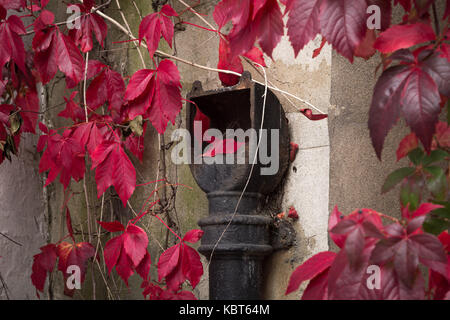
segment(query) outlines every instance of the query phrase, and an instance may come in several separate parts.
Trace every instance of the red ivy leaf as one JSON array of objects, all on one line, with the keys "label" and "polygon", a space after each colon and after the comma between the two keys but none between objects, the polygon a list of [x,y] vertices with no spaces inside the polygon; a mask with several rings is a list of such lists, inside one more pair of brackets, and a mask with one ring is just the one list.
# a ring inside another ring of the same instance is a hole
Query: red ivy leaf
[{"label": "red ivy leaf", "polygon": [[374,48],[374,44],[376,40],[376,34],[374,29],[366,29],[366,34],[363,40],[355,50],[355,51],[354,55],[358,57],[365,58],[363,59],[367,60],[370,58],[376,53],[376,49]]},{"label": "red ivy leaf", "polygon": [[353,57],[355,50],[364,38],[366,30],[366,13],[367,5],[365,0],[343,0],[339,1],[331,0],[324,0],[322,10],[320,17],[321,33],[334,48],[351,62],[353,62]]},{"label": "red ivy leaf", "polygon": [[313,114],[311,109],[301,109],[300,112],[306,116],[309,119],[313,121],[317,121],[322,120],[328,117],[328,115],[324,114]]},{"label": "red ivy leaf", "polygon": [[422,143],[428,152],[431,147],[432,137],[435,131],[435,125],[438,120],[438,115],[440,111],[440,97],[439,90],[444,94],[450,89],[446,87],[450,82],[450,67],[445,59],[440,58],[436,55],[431,55],[425,61],[421,60],[424,56],[428,56],[429,51],[422,51],[417,60],[408,50],[401,50],[393,54],[394,59],[399,59],[404,65],[392,67],[383,72],[376,85],[369,114],[369,127],[373,145],[380,160],[385,137],[391,128],[396,123],[401,111],[407,123]]},{"label": "red ivy leaf", "polygon": [[78,91],[73,91],[69,99],[68,100],[65,96],[64,99],[66,103],[66,108],[58,114],[58,116],[66,118],[71,119],[75,122],[85,119],[85,114],[83,109],[76,103],[73,100],[78,93]]},{"label": "red ivy leaf", "polygon": [[104,229],[110,232],[116,232],[125,231],[125,227],[118,221],[111,222],[107,222],[97,221]]},{"label": "red ivy leaf", "polygon": [[177,16],[177,13],[168,5],[164,5],[161,11],[147,15],[141,22],[139,28],[139,43],[145,38],[150,56],[153,56],[154,52],[157,50],[161,36],[162,35],[171,48],[172,46],[172,41],[174,33],[174,27],[172,22],[169,16]]},{"label": "red ivy leaf", "polygon": [[285,294],[286,295],[298,290],[302,282],[312,279],[331,266],[337,254],[333,252],[325,251],[317,254],[310,258],[297,268],[292,274],[289,281],[288,287]]},{"label": "red ivy leaf", "polygon": [[319,17],[322,0],[289,0],[287,3],[288,18],[287,25],[289,39],[294,49],[295,56],[312,40],[320,33],[320,22]]},{"label": "red ivy leaf", "polygon": [[144,280],[147,280],[151,262],[150,256],[147,250],[148,242],[147,234],[141,228],[131,224],[124,230],[123,226],[118,221],[110,223],[98,222],[102,227],[111,232],[125,231],[124,233],[111,239],[106,243],[104,253],[105,263],[110,273],[115,265],[117,272],[127,285],[129,277],[136,271]]},{"label": "red ivy leaf", "polygon": [[397,161],[398,161],[408,155],[409,153],[410,152],[418,147],[418,140],[415,134],[414,133],[410,133],[402,139],[396,152],[397,157]]},{"label": "red ivy leaf", "polygon": [[125,252],[129,257],[133,263],[134,267],[137,267],[144,258],[146,254],[147,250],[148,243],[148,239],[147,235],[144,230],[132,224],[130,224],[127,228],[124,234],[123,245]]},{"label": "red ivy leaf", "polygon": [[186,233],[182,240],[187,242],[194,243],[198,242],[202,237],[204,233],[204,231],[196,229],[195,230],[191,230]]},{"label": "red ivy leaf", "polygon": [[450,148],[450,127],[447,123],[440,121],[439,121],[436,126],[436,139],[439,146],[444,147]]},{"label": "red ivy leaf", "polygon": [[290,162],[294,162],[295,159],[299,148],[298,144],[294,143],[295,142],[290,142]]},{"label": "red ivy leaf", "polygon": [[135,188],[136,180],[136,173],[133,165],[119,142],[115,141],[104,141],[91,153],[92,165],[92,170],[96,169],[95,177],[97,184],[98,198],[111,186],[114,186],[125,207]]},{"label": "red ivy leaf", "polygon": [[383,53],[391,53],[404,48],[409,48],[418,44],[429,41],[435,40],[436,36],[432,28],[428,24],[420,23],[414,23],[416,24],[404,25],[396,25],[391,27],[385,31],[380,34],[374,45],[375,49],[376,49]]},{"label": "red ivy leaf", "polygon": [[266,64],[264,58],[263,52],[257,47],[253,47],[250,51],[247,52],[243,55],[252,61],[264,67],[266,67]]},{"label": "red ivy leaf", "polygon": [[[66,130],[62,136],[54,132],[49,132],[49,135],[45,138],[47,146],[40,161],[39,166],[40,173],[49,170],[50,170],[46,183],[46,186],[53,182],[53,181],[60,173],[60,181],[66,189],[72,177],[75,181],[79,181],[84,177],[85,167],[85,162],[84,157],[85,153],[83,148],[78,141],[70,137],[71,130]],[[40,146],[42,148],[42,142]]]},{"label": "red ivy leaf", "polygon": [[54,244],[50,244],[40,248],[41,253],[37,254],[33,256],[33,261],[31,279],[33,284],[37,290],[43,292],[47,274],[52,272],[57,258],[56,246]]},{"label": "red ivy leaf", "polygon": [[289,208],[288,217],[294,220],[298,220],[299,218],[298,214],[294,207],[291,207]]},{"label": "red ivy leaf", "polygon": [[138,71],[132,76],[125,93],[125,98],[130,106],[129,117],[133,118],[138,115],[144,115],[149,118],[155,128],[160,134],[164,133],[168,122],[171,121],[174,125],[176,117],[180,111],[182,106],[181,99],[181,88],[179,71],[175,64],[168,60],[162,60],[157,69],[158,70],[143,69]]},{"label": "red ivy leaf", "polygon": [[345,240],[345,236],[341,235],[338,235],[330,232],[344,217],[340,211],[339,211],[337,206],[335,206],[331,214],[330,215],[328,226],[328,230],[331,238],[339,248],[342,248],[344,244]]},{"label": "red ivy leaf", "polygon": [[149,111],[148,116],[154,127],[160,134],[164,133],[168,122],[175,124],[176,117],[181,110],[182,106],[181,99],[181,92],[180,75],[177,67],[171,60],[162,60],[160,63],[156,71],[156,86],[152,106]]},{"label": "red ivy leaf", "polygon": [[[243,66],[239,56],[232,56],[231,51],[229,46],[229,42],[228,42],[220,37],[219,48],[219,59],[218,63],[217,68],[236,72],[242,74],[243,72]],[[219,72],[219,78],[221,81],[223,86],[231,86],[236,85],[239,81],[240,77],[236,75]]]},{"label": "red ivy leaf", "polygon": [[[158,276],[160,281],[165,277],[168,288],[174,291],[178,291],[181,284],[188,279],[192,287],[195,288],[203,274],[203,268],[199,254],[182,240],[182,242],[176,245],[171,247],[162,253],[158,262]],[[199,239],[203,233],[201,230],[194,230],[187,233],[183,239],[192,242]]]},{"label": "red ivy leaf", "polygon": [[90,12],[92,4],[77,4],[83,14],[79,17],[80,21],[78,21],[81,27],[77,29],[75,28],[69,31],[69,34],[72,38],[77,46],[80,46],[82,52],[88,52],[92,50],[93,44],[92,33],[94,33],[97,40],[102,47],[106,38],[107,34],[107,26],[104,20],[98,14],[94,12]]},{"label": "red ivy leaf", "polygon": [[235,57],[250,51],[254,47],[254,43],[258,40],[260,46],[265,53],[271,57],[273,50],[279,42],[284,33],[282,15],[280,8],[276,0],[264,0],[255,2],[250,0],[241,1],[231,0],[222,0],[216,7],[213,15],[216,22],[221,29],[228,21],[232,21],[233,27],[228,36],[230,43],[231,56]]},{"label": "red ivy leaf", "polygon": [[36,126],[38,118],[39,104],[39,100],[36,92],[28,90],[25,95],[19,94],[15,102],[18,107],[20,107],[20,114],[23,120],[22,131],[25,132],[36,133]]},{"label": "red ivy leaf", "polygon": [[26,55],[24,45],[21,36],[26,33],[25,28],[20,18],[15,15],[11,15],[7,20],[3,20],[0,24],[0,69],[2,69],[4,65],[12,59],[18,66],[23,72],[26,72],[25,65],[25,59]]},{"label": "red ivy leaf", "polygon": [[302,300],[328,300],[328,279],[329,267],[322,272],[313,278],[309,283],[302,296]]},{"label": "red ivy leaf", "polygon": [[108,101],[110,104],[109,109],[114,111],[118,114],[120,113],[120,109],[123,103],[123,98],[125,91],[125,85],[122,77],[120,74],[106,66],[105,66],[98,62],[98,64],[93,65],[91,70],[88,69],[88,78],[93,77],[95,73],[97,76],[92,81],[87,89],[86,96],[87,104],[94,110],[101,106]]},{"label": "red ivy leaf", "polygon": [[322,40],[320,46],[313,51],[312,59],[313,57],[313,59],[320,55],[321,52],[323,48],[327,42],[325,38],[322,37]]},{"label": "red ivy leaf", "polygon": [[36,52],[35,53],[34,62],[41,78],[42,83],[45,84],[49,82],[56,74],[57,68],[65,74],[67,78],[67,83],[69,87],[73,87],[81,81],[84,71],[84,63],[82,55],[70,37],[61,33],[56,27],[52,27],[37,31],[33,40],[33,48]]},{"label": "red ivy leaf", "polygon": [[0,6],[4,7],[6,9],[12,9],[16,10],[25,7],[26,3],[25,0],[0,0]]}]

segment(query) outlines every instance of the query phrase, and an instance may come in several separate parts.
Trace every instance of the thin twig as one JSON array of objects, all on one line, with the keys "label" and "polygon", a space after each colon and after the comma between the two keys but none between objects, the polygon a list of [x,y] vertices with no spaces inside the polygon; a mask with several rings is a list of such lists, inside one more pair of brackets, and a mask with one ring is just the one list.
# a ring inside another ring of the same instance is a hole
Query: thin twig
[{"label": "thin twig", "polygon": [[[121,8],[120,4],[118,0],[116,0],[116,3],[123,21],[124,21],[125,24],[129,34],[131,35],[132,33],[131,29],[125,16]],[[145,61],[141,52],[139,48],[135,43],[134,45],[136,46],[141,62],[144,69],[146,68],[146,66]]]},{"label": "thin twig", "polygon": [[4,234],[0,232],[0,235],[4,237],[15,244],[19,246],[23,246],[22,244],[16,241]]},{"label": "thin twig", "polygon": [[87,80],[87,76],[89,57],[89,52],[87,52],[85,58],[85,64],[83,90],[83,99],[85,114],[85,120],[87,124],[89,121],[88,116],[87,103],[86,92]]},{"label": "thin twig", "polygon": [[440,33],[440,28],[439,19],[437,15],[437,11],[435,2],[432,3],[432,7],[433,13],[435,26],[436,30],[436,34],[439,35]]}]

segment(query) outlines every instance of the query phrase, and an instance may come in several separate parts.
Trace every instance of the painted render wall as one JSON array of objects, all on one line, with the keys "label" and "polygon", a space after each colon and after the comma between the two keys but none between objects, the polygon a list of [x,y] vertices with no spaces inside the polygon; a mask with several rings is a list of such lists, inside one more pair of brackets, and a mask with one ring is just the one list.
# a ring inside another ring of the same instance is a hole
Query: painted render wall
[{"label": "painted render wall", "polygon": [[[384,152],[385,159],[381,163],[377,160],[368,136],[367,115],[375,79],[372,73],[378,58],[372,58],[368,63],[358,58],[353,65],[338,56],[326,45],[318,57],[312,60],[312,51],[320,45],[320,38],[315,39],[295,58],[286,36],[276,49],[273,61],[268,58],[267,79],[276,86],[308,101],[331,116],[326,120],[311,122],[295,110],[306,107],[300,102],[276,93],[287,113],[292,141],[299,145],[299,152],[275,198],[276,213],[295,207],[300,217],[293,225],[297,233],[295,244],[291,249],[276,252],[266,260],[265,270],[264,299],[298,299],[300,292],[284,296],[290,274],[300,264],[315,253],[328,249],[327,225],[329,212],[336,204],[346,213],[358,207],[366,206],[389,213],[396,213],[397,199],[395,192],[382,197],[379,191],[385,175],[399,166],[393,159],[396,144],[403,133],[401,129],[396,129],[389,135]],[[55,243],[65,231],[60,208],[64,200],[63,190],[57,183],[43,190],[41,176],[36,172],[39,159],[30,137],[21,152],[21,156],[10,164],[5,162],[0,168],[0,231],[22,243],[22,248],[0,237],[0,272],[10,288],[12,298],[35,298],[34,290],[29,280],[32,257],[48,238]],[[187,165],[175,166],[170,163],[170,149],[165,154],[169,181],[190,185],[194,189],[178,188],[175,210],[171,211],[171,219],[176,222],[175,230],[181,234],[197,226],[195,222],[208,214],[206,197],[196,185]],[[218,38],[212,33],[183,24],[184,31],[175,31],[175,45],[172,50],[162,41],[161,49],[202,65],[215,68],[218,60]],[[134,45],[128,43],[112,44],[128,38],[108,23],[108,39],[105,49],[97,47],[92,55],[99,59],[108,59],[121,75],[131,75],[142,67]],[[91,218],[126,220],[134,216],[132,210],[121,207],[113,193],[108,193],[103,203],[97,196],[92,172],[87,182]],[[156,131],[150,126],[147,133],[143,164],[133,159],[137,167],[138,184],[158,178],[158,158],[160,153]],[[144,224],[150,235],[150,251],[153,259],[152,278],[156,277],[156,258],[162,251],[161,247],[174,244],[175,239],[154,219],[145,219]],[[194,68],[177,62],[181,75],[184,97],[196,79],[202,81],[205,90],[221,86],[217,73]],[[82,182],[71,186],[77,194],[69,203],[75,230],[86,232],[88,226],[85,222],[87,214]],[[128,290],[119,279],[110,289],[115,296],[125,299],[142,299],[138,276],[132,276]],[[84,288],[75,298],[94,298],[107,298],[106,288],[96,270],[95,291],[89,269]],[[64,87],[64,81],[47,87],[46,105],[51,106],[59,104],[69,93]],[[139,17],[130,1],[121,0],[120,3],[136,36],[138,27]],[[44,298],[62,298],[62,278],[56,273]],[[139,208],[154,186],[137,189],[130,202],[133,208]],[[212,11],[217,1],[203,1],[195,8],[213,24]],[[65,107],[60,105],[44,121],[54,127],[68,124],[55,116]],[[207,272],[194,292],[201,299],[208,299]],[[143,16],[151,12],[150,1],[135,1]],[[121,18],[113,1],[106,12],[121,23]],[[65,17],[64,5],[58,1],[53,7],[58,11],[57,22]],[[185,20],[201,25],[201,21],[191,13],[185,13]],[[185,127],[184,107],[174,127]],[[256,80],[265,81],[248,65],[243,66]],[[165,143],[170,142],[172,126],[164,136]],[[185,8],[176,1],[171,1],[178,12]],[[103,244],[108,237],[102,236]],[[146,58],[147,68],[151,62]]]}]

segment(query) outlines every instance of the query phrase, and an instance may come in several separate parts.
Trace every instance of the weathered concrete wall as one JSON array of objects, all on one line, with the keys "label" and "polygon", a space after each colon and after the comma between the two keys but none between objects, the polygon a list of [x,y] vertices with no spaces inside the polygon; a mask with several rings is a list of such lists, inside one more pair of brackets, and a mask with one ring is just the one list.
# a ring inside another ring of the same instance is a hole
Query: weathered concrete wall
[{"label": "weathered concrete wall", "polygon": [[[12,162],[5,161],[0,167],[0,273],[9,289],[8,294],[2,288],[2,283],[0,283],[0,299],[36,299],[35,290],[30,281],[31,267],[33,260],[33,255],[39,251],[39,247],[45,244],[47,240],[47,223],[44,213],[44,203],[43,199],[41,178],[38,172],[36,153],[36,136],[25,134],[19,151],[20,157],[13,157]],[[19,245],[9,240],[5,236],[15,240]]]}]

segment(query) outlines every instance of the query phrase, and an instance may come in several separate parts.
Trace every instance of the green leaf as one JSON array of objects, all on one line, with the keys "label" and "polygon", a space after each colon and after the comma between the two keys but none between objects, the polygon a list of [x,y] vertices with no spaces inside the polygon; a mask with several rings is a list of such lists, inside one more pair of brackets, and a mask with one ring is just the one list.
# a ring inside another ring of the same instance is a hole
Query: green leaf
[{"label": "green leaf", "polygon": [[389,175],[386,180],[382,187],[382,193],[385,193],[390,190],[403,180],[405,178],[411,175],[415,172],[415,168],[411,167],[405,167],[396,170]]},{"label": "green leaf", "polygon": [[450,222],[440,218],[429,218],[424,222],[423,227],[426,233],[427,232],[436,235],[438,235],[444,231],[450,228]]},{"label": "green leaf", "polygon": [[409,209],[410,211],[414,211],[418,208],[420,200],[420,196],[416,193],[412,191],[412,189],[408,186],[406,186],[401,188],[400,194],[400,198],[402,206],[405,207],[409,204]]},{"label": "green leaf", "polygon": [[412,163],[417,166],[418,165],[422,163],[422,159],[424,158],[425,154],[422,149],[418,148],[417,148],[413,150],[407,155]]},{"label": "green leaf", "polygon": [[422,162],[424,166],[427,166],[433,163],[445,160],[448,157],[450,157],[450,154],[447,152],[441,149],[437,149],[439,150],[434,150],[429,154],[431,155],[427,155],[423,158]]},{"label": "green leaf", "polygon": [[436,200],[445,200],[445,195],[447,184],[445,173],[443,169],[437,166],[430,166],[424,168],[424,172],[425,171],[431,174],[431,177],[426,179],[427,186],[428,190],[432,193],[433,196],[437,198]]}]

